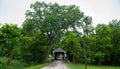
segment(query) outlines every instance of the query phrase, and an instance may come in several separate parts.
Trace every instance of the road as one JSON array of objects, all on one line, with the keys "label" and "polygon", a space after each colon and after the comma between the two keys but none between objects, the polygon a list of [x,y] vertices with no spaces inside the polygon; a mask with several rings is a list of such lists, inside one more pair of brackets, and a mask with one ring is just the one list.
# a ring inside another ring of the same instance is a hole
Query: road
[{"label": "road", "polygon": [[71,69],[71,68],[67,66],[64,62],[65,61],[53,61],[51,64],[41,69]]}]

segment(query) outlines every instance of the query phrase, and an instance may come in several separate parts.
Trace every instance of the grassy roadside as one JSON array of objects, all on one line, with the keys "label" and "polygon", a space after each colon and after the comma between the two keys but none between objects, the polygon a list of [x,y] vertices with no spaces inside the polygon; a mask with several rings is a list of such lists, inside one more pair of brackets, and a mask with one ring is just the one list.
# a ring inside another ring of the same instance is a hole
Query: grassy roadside
[{"label": "grassy roadside", "polygon": [[[92,65],[88,65],[87,69],[120,69],[120,66],[102,66]],[[84,69],[84,65],[82,64],[73,64],[69,62],[68,64],[67,62],[68,66],[70,66],[71,69]]]},{"label": "grassy roadside", "polygon": [[12,65],[11,66],[7,66],[8,60],[8,58],[6,57],[0,57],[0,69],[41,69],[43,67],[48,66],[46,65],[50,64],[51,58],[48,59],[48,63],[41,64],[37,65],[33,65],[32,67],[32,65],[29,67],[26,66],[29,64],[22,62],[21,62],[18,60],[14,60],[12,61]]},{"label": "grassy roadside", "polygon": [[23,68],[26,69],[40,69],[50,64],[53,58],[48,58],[48,63],[41,64],[32,66],[27,68]]},{"label": "grassy roadside", "polygon": [[26,68],[24,69],[41,69],[41,68],[46,66],[50,63],[43,63],[45,64],[41,64],[33,66]]}]

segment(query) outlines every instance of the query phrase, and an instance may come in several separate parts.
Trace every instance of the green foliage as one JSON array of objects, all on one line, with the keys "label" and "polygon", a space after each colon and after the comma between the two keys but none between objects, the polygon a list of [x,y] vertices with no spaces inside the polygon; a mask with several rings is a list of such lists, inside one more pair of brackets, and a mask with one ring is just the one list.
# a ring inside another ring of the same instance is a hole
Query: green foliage
[{"label": "green foliage", "polygon": [[96,44],[95,42],[96,46],[95,44],[93,52],[94,51],[95,52],[93,56],[94,56],[95,65],[96,63],[99,64],[107,64],[111,61],[107,58],[110,57],[110,52],[112,48],[111,37],[110,39],[111,29],[110,30],[109,26],[102,24],[98,24],[100,25],[97,25],[96,29],[95,27],[96,35],[95,40]]},{"label": "green foliage", "polygon": [[83,21],[81,27],[82,25],[83,35],[86,36],[92,33],[94,29],[93,30],[92,21],[92,17],[88,16],[84,16]]},{"label": "green foliage", "polygon": [[20,47],[19,45],[20,49],[20,54],[17,55],[21,57],[19,58],[26,62],[28,63],[32,63],[31,62],[35,64],[40,63],[41,63],[45,60],[43,60],[45,57],[45,52],[47,48],[47,43],[46,45],[47,39],[47,37],[43,34],[39,32],[40,33],[37,33],[31,36],[26,36],[28,35],[24,36],[21,36],[20,43]]},{"label": "green foliage", "polygon": [[110,20],[109,26],[111,29],[111,37],[112,41],[111,42],[113,45],[111,52],[110,51],[111,56],[115,56],[110,58],[110,60],[113,62],[109,62],[113,65],[120,65],[120,58],[119,60],[120,56],[120,38],[119,40],[120,36],[120,20],[112,20],[111,22]]},{"label": "green foliage", "polygon": [[4,56],[9,56],[8,65],[11,65],[12,60],[13,56],[13,50],[15,47],[16,45],[17,47],[18,41],[19,38],[17,37],[19,37],[21,33],[21,29],[16,26],[18,25],[10,24],[6,24],[4,25],[3,25],[1,29],[2,35],[0,35],[0,42],[2,45],[2,51],[4,52],[2,52]]},{"label": "green foliage", "polygon": [[80,58],[81,48],[79,41],[79,39],[77,38],[75,33],[71,31],[67,33],[66,33],[64,37],[63,38],[62,45],[63,43],[63,48],[66,52],[67,50],[67,56],[69,60],[74,62],[75,61],[76,61]]},{"label": "green foliage", "polygon": [[0,57],[0,64],[3,66],[7,66],[8,58],[4,57]]},{"label": "green foliage", "polygon": [[7,66],[8,58],[4,57],[0,57],[0,69],[23,69],[25,67],[25,63],[15,60],[14,59],[12,63],[11,66]]},{"label": "green foliage", "polygon": [[80,8],[74,5],[67,6],[65,5],[61,5],[63,6],[56,4],[58,3],[51,4],[53,3],[47,3],[49,4],[42,2],[42,3],[37,1],[33,4],[31,4],[30,8],[32,9],[28,10],[27,9],[26,16],[26,20],[24,22],[23,27],[24,31],[22,32],[30,31],[34,31],[39,30],[46,35],[47,35],[48,39],[48,49],[46,53],[47,54],[45,60],[47,59],[49,54],[52,47],[51,46],[55,43],[60,41],[64,33],[65,32],[69,29],[71,28],[72,29],[78,28],[75,26],[80,26],[80,22],[81,24],[80,20],[84,17],[83,12],[82,12],[78,9]]},{"label": "green foliage", "polygon": [[[102,66],[92,65],[88,65],[87,69],[120,69],[120,66]],[[84,65],[82,64],[77,64],[67,63],[69,67],[70,65],[71,69],[84,69]]]},{"label": "green foliage", "polygon": [[19,37],[21,31],[20,28],[17,27],[17,25],[11,24],[6,24],[2,26],[1,30],[3,34],[3,36],[5,39],[3,40],[7,41],[8,38],[14,38]]},{"label": "green foliage", "polygon": [[18,28],[17,25],[10,24],[6,24],[2,26],[1,31],[2,34],[0,40],[1,44],[5,47],[2,47],[8,49],[12,49],[17,45],[18,39],[19,35],[20,37],[21,29]]},{"label": "green foliage", "polygon": [[[12,60],[12,58],[26,62],[30,64],[35,64],[42,63],[46,57],[47,56],[49,55],[51,48],[54,49],[60,46],[67,51],[67,55],[68,59],[72,61],[76,61],[82,63],[84,63],[84,59],[85,61],[86,59],[89,64],[109,65],[120,65],[120,20],[114,20],[110,21],[109,25],[102,24],[98,24],[97,27],[93,28],[92,25],[92,18],[89,16],[85,16],[83,12],[80,11],[78,6],[72,5],[66,6],[68,5],[60,5],[56,3],[52,4],[53,3],[38,2],[38,1],[33,4],[31,4],[30,9],[31,10],[27,10],[26,14],[26,18],[23,24],[23,28],[18,28],[17,25],[11,24],[5,24],[1,27],[0,28],[0,56],[6,56],[1,58],[0,59],[0,67],[4,66],[5,68],[7,65],[8,59],[8,58],[5,57],[9,57],[9,61],[11,62],[11,67],[10,65],[9,68],[13,69],[13,67],[21,67],[22,63],[18,61],[13,61],[12,63],[10,60]],[[88,57],[85,59],[86,55]],[[39,67],[39,66],[40,65],[36,66]],[[56,47],[51,47],[54,46]]]},{"label": "green foliage", "polygon": [[[74,27],[80,23],[79,20],[82,19],[83,15],[84,17],[83,12],[80,11],[78,6],[77,8],[75,5],[65,6],[66,5],[62,6],[58,5],[57,3],[53,4],[51,3],[47,4],[43,2],[41,3],[37,1],[37,2],[34,3],[36,4],[31,4],[31,7],[30,8],[34,11],[28,10],[27,10],[26,14],[26,18],[27,18],[24,23],[23,26],[23,28],[27,29],[25,31],[32,29],[33,30],[39,29],[43,32],[49,34],[51,34],[55,41],[57,40],[59,41],[62,34],[64,32],[70,28],[76,28]],[[26,26],[27,24],[28,26],[27,28]],[[25,28],[24,26],[25,25]]]}]

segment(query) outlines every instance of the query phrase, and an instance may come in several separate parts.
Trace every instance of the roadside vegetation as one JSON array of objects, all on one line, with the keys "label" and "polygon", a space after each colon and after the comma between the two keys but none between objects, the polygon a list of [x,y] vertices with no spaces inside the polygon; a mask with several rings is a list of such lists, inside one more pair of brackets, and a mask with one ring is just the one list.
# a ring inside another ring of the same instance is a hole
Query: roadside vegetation
[{"label": "roadside vegetation", "polygon": [[[97,65],[89,65],[88,64],[87,69],[120,69],[120,66],[109,66]],[[84,64],[78,64],[68,63],[68,66],[72,69],[84,69]]]},{"label": "roadside vegetation", "polygon": [[26,63],[21,62],[17,60],[13,60],[10,67],[9,65],[8,67],[8,58],[4,57],[0,57],[0,69],[24,69],[22,68],[27,67]]},{"label": "roadside vegetation", "polygon": [[46,63],[42,64],[36,65],[29,67],[23,69],[40,69],[48,65],[50,63]]}]

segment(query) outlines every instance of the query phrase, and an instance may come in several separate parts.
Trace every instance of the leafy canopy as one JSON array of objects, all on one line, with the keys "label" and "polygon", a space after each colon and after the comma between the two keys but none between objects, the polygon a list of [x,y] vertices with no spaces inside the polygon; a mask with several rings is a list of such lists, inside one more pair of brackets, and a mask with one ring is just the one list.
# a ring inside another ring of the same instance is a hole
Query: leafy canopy
[{"label": "leafy canopy", "polygon": [[[74,28],[78,25],[80,25],[80,20],[84,17],[83,12],[82,12],[78,9],[80,8],[74,5],[67,6],[65,5],[61,5],[63,6],[56,4],[58,3],[53,3],[55,4],[49,3],[47,4],[43,2],[42,3],[37,1],[37,3],[36,1],[33,5],[32,3],[30,7],[32,9],[28,10],[27,9],[26,15],[26,19],[23,25],[23,28],[26,30],[24,30],[25,32],[29,30],[37,30],[39,29],[44,33],[48,35],[50,35],[54,38],[56,39],[60,39],[60,38],[62,34],[62,33],[66,32],[69,28]],[[29,26],[24,26],[27,24]]]}]

